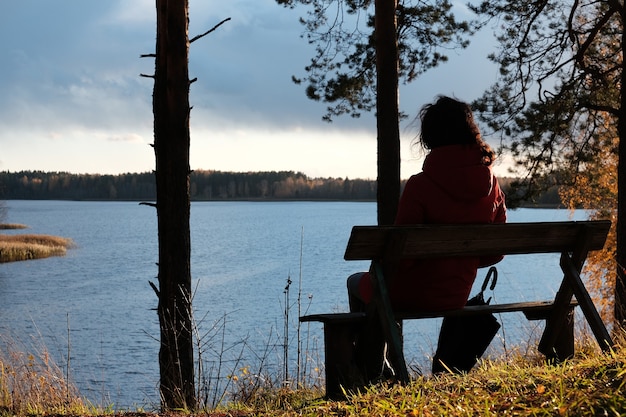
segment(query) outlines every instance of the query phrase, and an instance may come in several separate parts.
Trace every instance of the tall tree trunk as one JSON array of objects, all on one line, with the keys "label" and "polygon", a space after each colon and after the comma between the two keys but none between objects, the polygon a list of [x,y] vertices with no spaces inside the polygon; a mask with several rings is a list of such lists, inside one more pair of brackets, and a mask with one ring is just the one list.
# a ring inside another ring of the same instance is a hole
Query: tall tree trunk
[{"label": "tall tree trunk", "polygon": [[399,96],[398,87],[399,73],[398,69],[399,59],[397,36],[397,23],[396,16],[397,0],[375,0],[375,9],[376,66],[377,70],[377,135],[378,157],[378,180],[377,191],[378,213],[378,225],[392,224],[395,219],[400,193],[400,146],[399,123]]},{"label": "tall tree trunk", "polygon": [[188,28],[188,0],[156,0],[157,16],[156,62],[153,101],[156,168],[156,179],[159,255],[158,277],[159,283],[159,294],[158,312],[161,342],[159,355],[161,396],[163,409],[194,408],[195,402],[192,326],[190,257],[190,237],[189,154],[190,142],[189,121]]},{"label": "tall tree trunk", "polygon": [[616,265],[617,271],[615,289],[615,324],[619,327],[626,328],[626,272],[624,268],[626,268],[626,57],[626,34],[624,30],[625,23],[624,12],[626,12],[626,6],[621,6],[625,9],[622,12],[622,37],[621,41],[622,55],[621,85],[620,88],[620,108],[618,120],[618,133],[619,137],[618,158],[618,194],[616,235],[617,239],[616,258]]}]

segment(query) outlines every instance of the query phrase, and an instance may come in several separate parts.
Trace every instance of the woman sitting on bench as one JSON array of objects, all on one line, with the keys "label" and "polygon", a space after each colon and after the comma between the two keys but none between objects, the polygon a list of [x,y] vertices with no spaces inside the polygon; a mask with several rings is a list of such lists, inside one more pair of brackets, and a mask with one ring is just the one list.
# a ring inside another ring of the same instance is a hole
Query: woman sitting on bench
[{"label": "woman sitting on bench", "polygon": [[[409,179],[401,197],[395,224],[449,224],[504,223],[506,219],[505,198],[491,169],[495,154],[487,143],[483,141],[468,104],[441,95],[435,103],[424,106],[420,111],[421,131],[418,138],[423,148],[430,151],[424,160],[422,172]],[[431,260],[402,261],[388,288],[392,306],[395,311],[437,311],[464,307],[470,293],[478,268],[492,265],[500,261],[502,257],[484,258],[451,258]],[[348,291],[351,311],[364,311],[365,307],[371,300],[373,288],[367,271],[351,275],[348,280]]]}]

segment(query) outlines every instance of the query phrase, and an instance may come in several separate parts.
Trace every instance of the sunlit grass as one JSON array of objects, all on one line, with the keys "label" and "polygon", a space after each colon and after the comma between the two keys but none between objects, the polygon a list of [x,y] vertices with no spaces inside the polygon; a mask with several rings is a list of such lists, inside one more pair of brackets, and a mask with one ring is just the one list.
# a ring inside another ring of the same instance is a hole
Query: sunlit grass
[{"label": "sunlit grass", "polygon": [[27,234],[19,235],[6,235],[0,234],[0,263],[44,258],[52,256],[62,256],[66,254],[67,249],[73,247],[74,243],[71,239],[56,236]]},{"label": "sunlit grass", "polygon": [[477,368],[465,375],[417,376],[408,386],[379,384],[348,395],[346,401],[327,401],[320,397],[315,399],[305,391],[299,395],[288,391],[275,391],[274,395],[264,395],[233,407],[234,410],[244,410],[251,415],[286,416],[468,416],[611,416],[626,415],[626,351],[622,344],[611,353],[603,353],[592,346],[581,350],[573,360],[557,365],[548,365],[537,361],[535,357],[527,358],[521,355],[512,357],[481,362]]}]

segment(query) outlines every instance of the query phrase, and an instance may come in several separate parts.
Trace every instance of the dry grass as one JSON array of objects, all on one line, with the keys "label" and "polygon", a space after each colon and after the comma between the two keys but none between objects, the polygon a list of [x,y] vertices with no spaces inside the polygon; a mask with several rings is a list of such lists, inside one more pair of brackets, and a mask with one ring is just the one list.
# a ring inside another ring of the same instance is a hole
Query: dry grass
[{"label": "dry grass", "polygon": [[80,398],[75,388],[67,384],[60,369],[50,363],[47,353],[37,355],[13,353],[0,358],[0,416],[93,416],[114,415],[118,417],[189,417],[193,415],[209,417],[260,416],[276,417],[315,416],[410,416],[626,416],[626,350],[622,342],[613,352],[604,354],[594,347],[583,349],[574,360],[551,367],[523,355],[483,362],[468,375],[419,376],[406,386],[381,383],[349,395],[346,401],[330,401],[323,399],[321,392],[316,390],[294,390],[287,388],[258,389],[247,401],[233,403],[210,410],[201,410],[195,413],[182,410],[171,413],[145,412],[141,410],[127,412],[104,409],[87,404]]},{"label": "dry grass", "polygon": [[0,234],[0,263],[44,258],[52,256],[62,256],[66,254],[67,249],[73,247],[75,243],[70,239],[56,236],[27,234],[19,235],[6,235]]},{"label": "dry grass", "polygon": [[55,414],[79,415],[92,414],[95,409],[89,406],[79,397],[77,389],[72,385],[68,383],[62,370],[52,361],[46,349],[34,354],[30,353],[25,353],[20,349],[16,349],[12,344],[2,341],[2,348],[0,352],[0,416],[40,415]]}]

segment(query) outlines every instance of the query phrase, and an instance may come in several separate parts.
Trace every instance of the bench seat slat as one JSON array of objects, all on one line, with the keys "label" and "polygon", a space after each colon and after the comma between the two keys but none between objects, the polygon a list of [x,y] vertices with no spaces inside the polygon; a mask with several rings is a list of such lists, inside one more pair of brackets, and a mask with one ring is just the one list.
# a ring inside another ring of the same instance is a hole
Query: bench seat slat
[{"label": "bench seat slat", "polygon": [[350,313],[344,312],[346,313],[326,313],[306,315],[299,318],[300,322],[313,322],[330,323],[353,322],[361,320],[366,318],[366,314],[363,312],[354,312]]},{"label": "bench seat slat", "polygon": [[[522,302],[475,306],[468,306],[460,309],[432,312],[399,312],[395,313],[395,319],[402,320],[432,318],[459,316],[465,316],[489,313],[522,312],[532,314],[536,314],[549,311],[553,305],[553,301],[540,301],[536,302]],[[362,320],[366,317],[365,313],[354,312],[352,313],[337,313],[315,314],[300,317],[300,322],[314,322],[331,323],[352,322]],[[574,300],[570,306],[576,306],[577,304]]]},{"label": "bench seat slat", "polygon": [[396,312],[395,317],[402,320],[409,319],[436,318],[441,317],[466,316],[489,313],[495,314],[509,312],[526,312],[539,310],[548,312],[553,305],[553,301],[538,301],[536,302],[523,302],[496,304],[490,305],[467,306],[462,309],[451,310],[439,312]]}]

